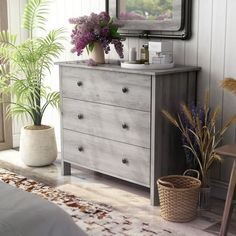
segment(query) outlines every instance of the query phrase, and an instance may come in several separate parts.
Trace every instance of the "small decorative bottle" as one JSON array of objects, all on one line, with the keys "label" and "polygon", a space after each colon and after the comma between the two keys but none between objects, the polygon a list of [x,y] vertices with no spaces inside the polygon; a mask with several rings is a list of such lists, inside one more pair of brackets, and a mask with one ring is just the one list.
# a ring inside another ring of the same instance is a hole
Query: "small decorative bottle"
[{"label": "small decorative bottle", "polygon": [[149,59],[149,57],[148,44],[144,44],[141,49],[140,52],[140,59],[141,63],[144,63],[142,64],[147,63],[148,63]]},{"label": "small decorative bottle", "polygon": [[135,47],[131,48],[130,47],[129,54],[129,61],[135,62],[137,57],[137,52]]}]

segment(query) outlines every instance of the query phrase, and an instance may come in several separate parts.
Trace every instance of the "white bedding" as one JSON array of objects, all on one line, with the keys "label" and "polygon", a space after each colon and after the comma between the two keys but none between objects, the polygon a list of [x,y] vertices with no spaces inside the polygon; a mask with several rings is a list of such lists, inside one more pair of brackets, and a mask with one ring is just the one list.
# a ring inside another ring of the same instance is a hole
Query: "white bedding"
[{"label": "white bedding", "polygon": [[0,236],[82,236],[86,235],[73,221],[71,217],[65,212],[56,205],[45,200],[35,195],[16,188],[4,183],[0,182]]}]

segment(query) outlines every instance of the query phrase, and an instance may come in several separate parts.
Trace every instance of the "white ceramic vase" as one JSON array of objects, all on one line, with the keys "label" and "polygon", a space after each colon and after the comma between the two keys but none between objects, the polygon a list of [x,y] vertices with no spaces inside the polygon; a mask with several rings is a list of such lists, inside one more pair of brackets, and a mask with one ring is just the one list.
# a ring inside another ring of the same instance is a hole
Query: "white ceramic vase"
[{"label": "white ceramic vase", "polygon": [[89,55],[90,59],[94,60],[97,64],[104,64],[105,62],[105,57],[104,50],[101,44],[102,43],[96,42],[94,42],[94,47],[92,51],[92,52],[89,53]]},{"label": "white ceramic vase", "polygon": [[26,127],[22,127],[21,131],[20,142],[20,155],[23,162],[28,166],[32,166],[36,167],[45,166],[50,164],[57,159],[57,149],[54,128],[50,127],[46,129],[27,129]]}]

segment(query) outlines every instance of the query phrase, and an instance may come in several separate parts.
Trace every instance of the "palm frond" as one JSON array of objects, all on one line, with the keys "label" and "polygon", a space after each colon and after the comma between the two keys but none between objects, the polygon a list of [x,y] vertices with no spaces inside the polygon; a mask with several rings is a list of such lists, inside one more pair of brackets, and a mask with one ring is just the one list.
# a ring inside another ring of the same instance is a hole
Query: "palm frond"
[{"label": "palm frond", "polygon": [[0,59],[1,63],[0,68],[0,93],[7,94],[5,95],[13,94],[12,104],[8,106],[7,116],[16,116],[17,118],[23,116],[30,117],[35,125],[41,125],[41,123],[44,112],[48,105],[58,108],[59,104],[59,92],[51,92],[49,88],[42,82],[53,63],[54,58],[58,57],[64,48],[62,43],[64,30],[62,28],[50,31],[45,37],[33,37],[34,30],[39,29],[44,29],[46,22],[46,15],[48,12],[48,5],[51,0],[29,0],[24,12],[22,25],[29,33],[29,38],[20,44],[16,44],[16,36],[4,31],[0,32]]},{"label": "palm frond", "polygon": [[15,47],[16,40],[17,36],[10,33],[6,31],[0,31],[0,46],[3,47]]},{"label": "palm frond", "polygon": [[0,67],[0,94],[3,93],[7,94],[7,96],[9,92],[10,93],[9,81],[10,75],[8,68],[9,67],[5,64],[1,64]]},{"label": "palm frond", "polygon": [[43,115],[48,105],[52,105],[50,106],[57,108],[59,107],[60,99],[60,93],[58,92],[50,92],[52,93],[48,93],[46,97],[46,101],[42,108],[42,113]]},{"label": "palm frond", "polygon": [[8,67],[6,64],[0,64],[0,78],[4,78],[8,76],[9,72]]},{"label": "palm frond", "polygon": [[47,13],[48,15],[48,4],[51,2],[48,0],[30,0],[26,6],[23,17],[23,22],[22,26],[29,31],[29,34],[30,38],[33,38],[33,30],[36,28],[40,28],[44,30],[45,30],[46,18]]},{"label": "palm frond", "polygon": [[52,59],[58,58],[61,52],[63,51],[64,47],[62,43],[60,42],[65,38],[62,36],[64,32],[64,31],[63,27],[58,29],[50,31],[46,37],[44,38],[40,38],[38,39],[39,45],[38,49],[41,53],[40,63],[42,68],[46,68],[50,73],[50,67],[54,64],[54,60]]},{"label": "palm frond", "polygon": [[15,44],[16,42],[16,35],[10,34],[9,32],[5,31],[0,31],[0,58],[1,64],[7,64],[12,57],[13,54],[16,49],[17,48]]},{"label": "palm frond", "polygon": [[14,117],[18,119],[22,117],[27,117],[28,114],[33,120],[33,115],[30,107],[28,107],[24,105],[19,104],[11,102],[7,107],[7,111],[6,116],[7,119],[11,117]]},{"label": "palm frond", "polygon": [[60,97],[60,93],[58,92],[52,92],[47,95],[47,100],[49,103],[50,104],[54,107],[57,108],[59,107]]}]

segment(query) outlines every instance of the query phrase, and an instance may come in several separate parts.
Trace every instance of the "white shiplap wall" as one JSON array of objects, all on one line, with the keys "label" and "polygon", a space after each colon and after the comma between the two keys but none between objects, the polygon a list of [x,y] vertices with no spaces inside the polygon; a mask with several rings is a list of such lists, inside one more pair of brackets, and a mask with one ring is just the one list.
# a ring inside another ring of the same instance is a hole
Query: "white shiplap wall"
[{"label": "white shiplap wall", "polygon": [[[28,0],[7,0],[8,8],[8,30],[12,33],[17,35],[17,39],[19,43],[20,42],[28,37],[25,30],[21,29],[21,19],[24,7],[27,1]],[[19,146],[20,129],[22,125],[24,122],[17,120],[13,119],[12,125],[13,139],[13,146],[15,147]]]},{"label": "white shiplap wall", "polygon": [[[208,89],[210,90],[210,101],[212,106],[219,105],[222,110],[222,114],[219,126],[232,114],[236,111],[236,97],[227,92],[222,90],[219,86],[219,81],[227,76],[236,77],[236,68],[235,64],[236,58],[236,29],[235,25],[236,19],[236,0],[193,0],[193,17],[192,28],[193,34],[191,40],[187,41],[182,41],[174,40],[174,59],[176,63],[188,65],[197,65],[203,67],[198,77],[198,100],[202,102],[205,91]],[[89,14],[92,12],[99,12],[105,9],[105,0],[54,0],[51,9],[48,26],[50,28],[60,27],[62,26],[68,29],[67,37],[69,42],[65,43],[66,50],[59,60],[72,60],[78,58],[70,53],[71,44],[69,43],[70,27],[68,23],[68,18]],[[217,180],[228,181],[230,172],[231,164],[231,160],[227,160],[220,166],[216,166],[213,175]],[[125,56],[127,59],[129,47],[135,47],[139,50],[142,45],[146,40],[132,38],[125,41]],[[59,122],[58,113],[49,111],[45,118],[45,122],[56,125],[57,137],[59,137]],[[52,76],[48,78],[48,83],[58,90],[58,68],[54,67]],[[224,142],[226,143],[235,141],[235,130],[236,126],[234,125],[225,136]],[[14,12],[23,0],[8,0],[17,3],[12,10]],[[112,51],[106,58],[118,59],[118,56]],[[19,16],[19,13],[10,13],[13,15]],[[86,56],[80,57],[85,58]]]},{"label": "white shiplap wall", "polygon": [[[234,63],[236,56],[236,45],[235,47],[236,34],[235,21],[236,1],[232,0],[193,0],[193,38],[189,41],[177,43],[182,45],[183,49],[177,53],[174,51],[175,58],[185,58],[184,63],[185,64],[199,65],[202,69],[198,77],[198,100],[203,101],[205,90],[210,89],[210,103],[212,107],[219,105],[221,109],[221,120],[218,122],[220,127],[232,114],[236,112],[236,97],[225,91],[220,88],[219,83],[224,77],[236,77],[236,71]],[[221,166],[217,165],[214,170],[213,176],[217,179],[223,181],[228,181],[232,164],[232,160],[225,160]],[[235,141],[235,124],[226,134],[224,138],[224,143],[229,143]],[[194,60],[187,61],[189,57],[194,58]]]},{"label": "white shiplap wall", "polygon": [[[173,40],[174,56],[175,62],[179,64],[192,65],[200,66],[202,69],[198,76],[198,100],[199,102],[203,101],[205,91],[209,89],[210,93],[210,103],[212,107],[220,106],[221,110],[221,117],[218,123],[219,128],[232,114],[236,113],[236,97],[228,92],[220,88],[219,83],[224,77],[232,77],[236,78],[236,68],[235,64],[236,58],[236,29],[235,25],[236,19],[236,0],[193,0],[193,13],[192,28],[193,34],[191,40],[185,41]],[[224,182],[228,182],[232,165],[232,161],[227,159],[220,165],[216,165],[212,172],[213,179],[212,185],[226,188]],[[224,137],[223,143],[230,143],[236,141],[235,133],[236,127],[234,124]],[[132,40],[132,44],[140,49],[140,40]],[[131,46],[130,39],[128,45]],[[221,195],[224,196],[225,192]]]}]

